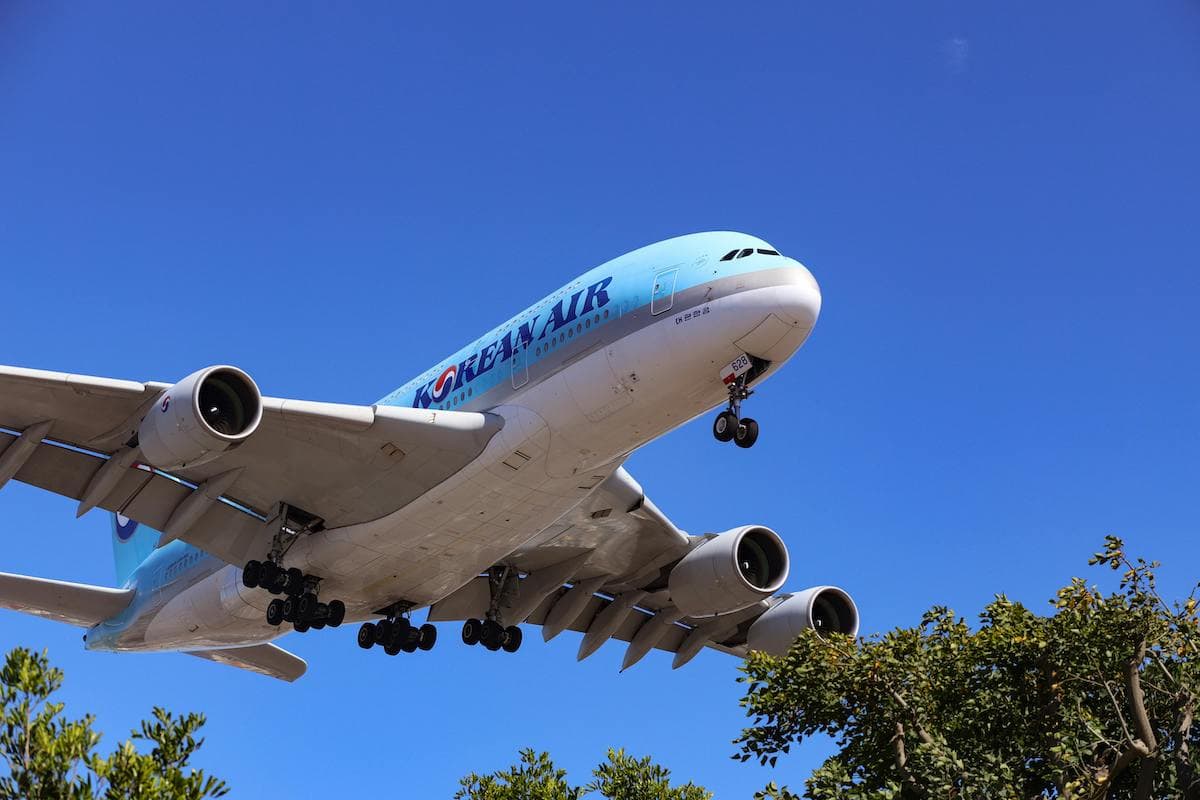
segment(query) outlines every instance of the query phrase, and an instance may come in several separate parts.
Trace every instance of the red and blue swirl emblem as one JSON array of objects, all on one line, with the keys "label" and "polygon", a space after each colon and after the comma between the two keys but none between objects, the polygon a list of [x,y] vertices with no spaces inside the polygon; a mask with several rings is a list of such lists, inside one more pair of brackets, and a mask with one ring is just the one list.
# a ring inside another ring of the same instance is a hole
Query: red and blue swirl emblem
[{"label": "red and blue swirl emblem", "polygon": [[446,399],[453,389],[457,375],[458,365],[451,365],[440,375],[434,383],[431,390],[430,395],[434,402],[440,402]]}]

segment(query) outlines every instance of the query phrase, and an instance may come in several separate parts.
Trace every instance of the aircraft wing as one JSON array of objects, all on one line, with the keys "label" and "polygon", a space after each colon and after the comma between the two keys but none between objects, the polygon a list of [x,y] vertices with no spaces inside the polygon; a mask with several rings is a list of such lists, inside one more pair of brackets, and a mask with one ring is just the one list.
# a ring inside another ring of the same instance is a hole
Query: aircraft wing
[{"label": "aircraft wing", "polygon": [[306,672],[307,664],[303,659],[275,645],[269,643],[244,647],[197,651],[188,651],[190,655],[290,682],[297,680]]},{"label": "aircraft wing", "polygon": [[[597,487],[587,499],[507,560],[518,574],[510,600],[500,607],[505,624],[521,622],[542,626],[546,640],[567,629],[583,633],[578,659],[588,657],[610,638],[628,643],[622,669],[632,666],[654,648],[675,654],[673,667],[685,665],[705,646],[744,657],[749,626],[779,600],[770,598],[743,610],[716,618],[694,619],[680,614],[670,602],[666,577],[670,567],[711,537],[687,535],[654,505],[623,466]],[[487,577],[480,577],[430,609],[430,621],[462,620],[483,617],[491,598]]]},{"label": "aircraft wing", "polygon": [[[81,501],[80,513],[96,506],[115,512],[186,541],[236,565],[265,552],[276,529],[264,523],[284,503],[327,528],[373,519],[397,509],[472,461],[504,424],[498,416],[480,413],[337,404],[262,397],[263,419],[253,436],[215,461],[167,473],[137,463],[138,452],[126,447],[139,423],[170,384],[129,381],[0,366],[0,487],[11,477]],[[101,472],[111,459],[115,468]]]}]

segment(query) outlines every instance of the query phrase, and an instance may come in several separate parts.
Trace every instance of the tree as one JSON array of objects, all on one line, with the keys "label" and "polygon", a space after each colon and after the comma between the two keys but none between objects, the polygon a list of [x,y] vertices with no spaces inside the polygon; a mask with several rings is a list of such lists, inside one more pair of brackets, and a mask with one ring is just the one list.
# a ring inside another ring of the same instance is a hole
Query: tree
[{"label": "tree", "polygon": [[[49,700],[63,685],[63,671],[51,666],[46,655],[19,648],[8,653],[0,673],[0,702],[4,706],[0,722],[0,752],[9,774],[0,776],[0,800],[95,800],[197,800],[225,795],[228,790],[223,782],[189,766],[190,759],[204,742],[194,736],[206,721],[202,715],[175,716],[160,708],[153,708],[153,721],[146,721],[106,759],[95,753],[101,737],[93,728],[94,719],[90,714],[77,721],[64,718],[64,703]],[[150,753],[140,752],[133,742],[150,744]]]},{"label": "tree", "polygon": [[[1156,590],[1155,563],[1129,559],[1119,538],[1107,537],[1105,548],[1088,562],[1123,571],[1118,591],[1107,595],[1077,577],[1055,595],[1052,615],[1040,616],[1001,595],[985,608],[975,629],[944,607],[931,609],[916,627],[896,630],[858,644],[842,635],[803,634],[784,657],[753,653],[743,668],[748,688],[742,703],[754,721],[739,739],[740,757],[772,764],[794,744],[818,733],[834,736],[840,749],[807,779],[805,796],[822,800],[909,798],[1067,798],[1200,799],[1200,732],[1193,724],[1200,687],[1200,626],[1195,589],[1182,603],[1167,603]],[[758,796],[780,800],[797,796],[772,784]]]},{"label": "tree", "polygon": [[594,780],[585,786],[573,787],[567,782],[565,770],[556,769],[548,754],[526,749],[521,751],[519,765],[483,777],[473,773],[460,780],[460,789],[455,796],[456,800],[577,800],[595,792],[610,800],[711,800],[712,794],[691,782],[674,788],[670,784],[670,771],[646,757],[639,759],[626,754],[623,750],[608,750],[607,760],[593,771]]}]

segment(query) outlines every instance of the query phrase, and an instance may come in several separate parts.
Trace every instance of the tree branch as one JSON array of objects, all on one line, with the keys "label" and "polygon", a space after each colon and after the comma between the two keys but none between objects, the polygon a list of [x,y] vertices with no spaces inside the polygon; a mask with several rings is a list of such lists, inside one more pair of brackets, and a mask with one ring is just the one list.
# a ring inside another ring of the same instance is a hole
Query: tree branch
[{"label": "tree branch", "polygon": [[1125,664],[1125,676],[1134,725],[1145,752],[1141,763],[1135,795],[1135,800],[1148,800],[1151,795],[1157,763],[1155,758],[1158,745],[1146,707],[1140,676],[1140,667],[1146,656],[1146,641],[1143,637],[1139,642],[1135,652]]}]

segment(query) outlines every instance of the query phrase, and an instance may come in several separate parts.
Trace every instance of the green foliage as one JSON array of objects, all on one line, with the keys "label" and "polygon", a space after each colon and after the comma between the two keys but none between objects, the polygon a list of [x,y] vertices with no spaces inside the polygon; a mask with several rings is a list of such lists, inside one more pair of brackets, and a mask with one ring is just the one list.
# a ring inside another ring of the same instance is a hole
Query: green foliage
[{"label": "green foliage", "polygon": [[78,774],[101,737],[92,730],[93,718],[89,715],[78,721],[69,721],[62,718],[63,703],[49,703],[49,698],[62,686],[63,671],[51,667],[46,655],[19,648],[9,653],[0,672],[0,701],[3,705],[3,728],[0,732],[0,753],[8,766],[8,775],[0,777],[0,798],[26,798],[30,800],[55,800],[93,797],[93,787],[89,776]]},{"label": "green foliage", "polygon": [[[92,730],[93,716],[74,721],[64,718],[64,705],[49,699],[63,684],[63,671],[51,666],[47,657],[19,647],[8,654],[0,674],[0,701],[3,705],[0,755],[4,758],[8,774],[0,777],[0,800],[198,800],[227,794],[225,783],[189,767],[189,761],[204,741],[194,736],[204,723],[204,717],[196,714],[177,717],[159,707],[154,709],[154,721],[146,721],[106,759],[94,753],[101,736]],[[138,751],[134,741],[152,745],[149,754]]]},{"label": "green foliage", "polygon": [[595,780],[586,787],[586,791],[599,793],[610,800],[710,800],[713,794],[690,782],[678,787],[671,787],[669,780],[670,770],[652,762],[649,756],[640,759],[627,755],[623,749],[615,750],[610,749],[607,754],[608,760],[597,767],[594,771]]},{"label": "green foliage", "polygon": [[188,767],[191,758],[204,741],[194,735],[205,723],[205,716],[194,713],[177,717],[156,706],[153,710],[154,721],[142,721],[140,732],[133,733],[132,740],[150,742],[153,746],[149,754],[139,752],[132,741],[126,741],[107,759],[92,758],[90,765],[98,777],[108,783],[107,798],[129,798],[133,800],[200,800],[207,797],[219,797],[229,792],[224,782]]},{"label": "green foliage", "polygon": [[566,772],[556,768],[547,753],[535,753],[531,748],[520,751],[520,764],[484,777],[473,773],[461,779],[460,789],[455,796],[455,800],[576,800],[594,792],[609,800],[711,800],[711,793],[691,783],[676,787],[670,786],[670,771],[646,758],[638,759],[620,750],[608,750],[607,760],[593,771],[594,780],[585,786],[573,787],[566,781]]},{"label": "green foliage", "polygon": [[520,764],[484,777],[473,773],[460,780],[461,789],[455,794],[455,800],[561,800],[576,800],[582,796],[583,789],[570,787],[566,780],[566,770],[555,769],[548,753],[536,753],[531,749],[520,750]]},{"label": "green foliage", "polygon": [[[780,754],[811,735],[829,734],[840,749],[807,779],[805,796],[822,800],[886,800],[890,798],[1083,798],[1200,799],[1200,731],[1192,724],[1200,683],[1200,628],[1195,591],[1181,603],[1168,604],[1157,592],[1154,573],[1158,564],[1126,558],[1121,540],[1111,536],[1090,562],[1123,571],[1119,591],[1106,595],[1077,578],[1055,595],[1051,616],[1040,616],[1000,595],[985,609],[975,630],[946,608],[933,608],[915,628],[899,629],[856,645],[845,636],[806,634],[782,658],[754,653],[743,667],[748,688],[742,703],[755,722],[738,740],[741,760],[753,758],[773,765]],[[771,785],[758,797],[782,800],[796,796]]]}]

